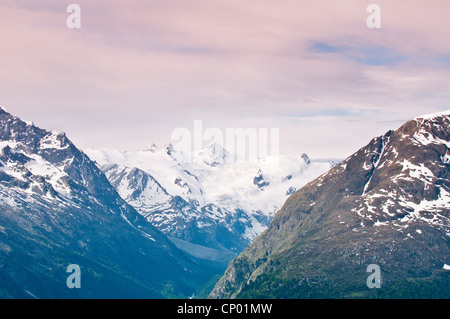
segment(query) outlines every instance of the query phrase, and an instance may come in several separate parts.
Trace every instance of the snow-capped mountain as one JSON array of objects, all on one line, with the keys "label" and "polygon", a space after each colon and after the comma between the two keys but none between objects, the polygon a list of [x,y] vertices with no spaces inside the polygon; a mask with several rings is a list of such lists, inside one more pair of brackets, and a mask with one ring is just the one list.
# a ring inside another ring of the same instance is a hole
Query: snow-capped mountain
[{"label": "snow-capped mountain", "polygon": [[[208,281],[218,270],[214,264],[205,265],[180,250],[164,235],[154,227],[119,196],[102,171],[61,132],[44,130],[13,116],[0,107],[0,298],[139,298],[188,297]],[[82,289],[69,289],[66,284],[67,266],[76,263],[81,269]]]},{"label": "snow-capped mountain", "polygon": [[[450,294],[450,218],[450,111],[413,118],[397,129],[375,138],[367,145],[290,196],[273,220],[267,231],[256,239],[239,257],[232,261],[210,296],[216,298],[336,298],[361,297],[416,298],[448,298]],[[368,289],[368,266],[374,264],[381,268],[381,289]]]},{"label": "snow-capped mountain", "polygon": [[183,161],[183,157],[171,143],[160,149],[153,144],[146,150],[133,153],[106,149],[95,150],[89,149],[85,151],[99,166],[122,197],[157,228],[164,233],[174,238],[190,243],[216,249],[230,254],[239,252],[268,227],[274,215],[289,195],[319,175],[327,171],[333,164],[327,161],[311,161],[306,154],[295,156],[280,156],[278,160],[279,168],[275,171],[265,171],[266,163],[274,159],[269,158],[253,163],[228,161],[229,157],[234,155],[213,141],[202,149],[192,153],[193,160],[189,162]]}]

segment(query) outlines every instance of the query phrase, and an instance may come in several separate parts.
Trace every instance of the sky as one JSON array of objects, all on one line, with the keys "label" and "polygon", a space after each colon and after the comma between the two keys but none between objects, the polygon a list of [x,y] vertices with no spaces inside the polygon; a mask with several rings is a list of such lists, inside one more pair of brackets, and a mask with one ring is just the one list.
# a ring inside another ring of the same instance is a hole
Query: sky
[{"label": "sky", "polygon": [[[69,0],[1,0],[0,8],[0,104],[11,113],[46,129],[63,131],[80,148],[112,148],[131,151],[144,149],[153,142],[161,147],[170,140],[173,130],[182,127],[194,132],[194,120],[201,120],[204,128],[218,128],[224,132],[228,128],[279,128],[280,152],[292,155],[306,153],[312,158],[345,158],[368,143],[372,139],[416,116],[450,109],[450,2],[446,0],[339,0],[155,0]],[[80,28],[68,28],[67,21],[71,14],[65,10],[72,2],[80,7]],[[380,7],[380,28],[369,28],[367,7],[373,3]]]}]

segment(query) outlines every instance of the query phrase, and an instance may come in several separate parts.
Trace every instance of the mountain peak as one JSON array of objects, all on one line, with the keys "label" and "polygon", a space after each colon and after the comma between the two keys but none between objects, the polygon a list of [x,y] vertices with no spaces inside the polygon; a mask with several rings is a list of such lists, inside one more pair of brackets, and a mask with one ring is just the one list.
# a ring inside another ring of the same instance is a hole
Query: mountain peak
[{"label": "mountain peak", "polygon": [[206,149],[225,149],[222,144],[219,143],[215,141],[213,141],[209,143],[203,148]]},{"label": "mountain peak", "polygon": [[450,110],[446,110],[446,111],[439,112],[428,114],[427,114],[413,118],[415,120],[423,120],[421,119],[427,120],[431,120],[442,117],[450,117]]},{"label": "mountain peak", "polygon": [[164,151],[165,149],[166,154],[170,156],[174,152],[174,148],[172,143],[170,142],[168,143],[164,146]]},{"label": "mountain peak", "polygon": [[15,118],[12,114],[7,111],[3,106],[0,106],[0,116],[3,117],[11,118]]},{"label": "mountain peak", "polygon": [[[278,298],[290,291],[289,298],[344,298],[356,293],[363,297],[372,295],[374,290],[367,290],[365,273],[369,264],[377,264],[385,274],[383,288],[376,293],[400,299],[415,289],[420,299],[425,295],[417,287],[427,284],[429,291],[443,291],[443,296],[448,296],[448,277],[441,277],[443,265],[449,265],[450,249],[448,243],[450,232],[450,167],[449,163],[450,137],[448,130],[449,112],[442,112],[419,117],[402,125],[399,129],[390,131],[382,136],[376,137],[355,153],[290,196],[283,206],[276,214],[267,230],[253,241],[239,257],[230,263],[227,271],[209,296],[213,298]],[[261,176],[256,176],[255,182],[261,182]]]},{"label": "mountain peak", "polygon": [[215,141],[214,141],[210,143],[198,153],[199,158],[197,159],[200,161],[210,166],[217,166],[221,164],[225,163],[229,155],[229,152],[220,144]]},{"label": "mountain peak", "polygon": [[[181,252],[169,239],[159,231],[131,206],[124,201],[95,163],[66,138],[64,133],[57,131],[50,132],[28,124],[0,109],[0,233],[0,281],[9,284],[0,286],[0,297],[27,298],[31,296],[44,299],[61,298],[153,298],[189,296],[196,292],[203,283],[210,280],[211,262],[205,265]],[[66,266],[76,261],[85,268],[86,282],[92,283],[77,291],[70,291],[59,279]],[[135,181],[144,185],[154,182],[151,177],[136,169],[129,172]],[[4,252],[6,246],[8,266],[4,267]],[[154,195],[164,196],[164,189]],[[167,292],[167,283],[172,286]],[[134,198],[141,194],[131,194]]]},{"label": "mountain peak", "polygon": [[264,190],[264,188],[270,184],[270,183],[265,180],[263,175],[261,169],[259,169],[256,175],[253,180],[253,184],[257,186],[260,190]]},{"label": "mountain peak", "polygon": [[307,154],[305,153],[304,152],[301,156],[301,157],[306,164],[308,165],[312,162],[311,161]]},{"label": "mountain peak", "polygon": [[154,153],[158,150],[158,146],[154,143],[153,143],[149,145],[147,149],[147,151],[149,151],[153,153]]}]

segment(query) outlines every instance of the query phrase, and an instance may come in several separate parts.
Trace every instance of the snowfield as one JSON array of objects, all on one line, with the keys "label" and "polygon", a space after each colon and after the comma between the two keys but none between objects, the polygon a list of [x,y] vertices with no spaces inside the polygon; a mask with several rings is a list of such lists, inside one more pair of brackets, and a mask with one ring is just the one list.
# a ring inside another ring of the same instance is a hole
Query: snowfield
[{"label": "snowfield", "polygon": [[[185,162],[170,142],[163,148],[158,148],[153,143],[147,150],[135,152],[122,152],[111,149],[88,149],[84,151],[103,170],[112,184],[123,198],[158,228],[168,235],[185,240],[189,235],[178,236],[180,232],[186,231],[187,224],[195,223],[197,229],[212,227],[223,226],[235,236],[240,237],[243,245],[249,243],[269,226],[270,221],[286,200],[288,196],[331,168],[335,163],[326,160],[320,161],[310,160],[307,155],[270,157],[251,163],[243,161],[230,163],[227,160],[232,154],[216,143],[211,143],[204,148],[193,153],[193,161]],[[270,163],[278,163],[278,169],[274,170]]]}]

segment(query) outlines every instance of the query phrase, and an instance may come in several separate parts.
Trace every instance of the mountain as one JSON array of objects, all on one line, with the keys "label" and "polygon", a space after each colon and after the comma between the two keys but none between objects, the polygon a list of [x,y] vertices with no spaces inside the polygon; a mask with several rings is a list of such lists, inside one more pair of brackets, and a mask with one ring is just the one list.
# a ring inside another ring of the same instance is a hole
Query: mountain
[{"label": "mountain", "polygon": [[[211,293],[209,298],[429,298],[450,298],[450,191],[450,111],[412,119],[397,129],[375,138],[367,145],[290,196],[273,219],[269,228],[229,264],[228,268]],[[371,265],[379,266],[380,288],[369,288]]]},{"label": "mountain", "polygon": [[[188,297],[197,292],[218,270],[217,265],[198,260],[180,250],[166,237],[122,199],[101,170],[61,132],[44,130],[13,116],[0,107],[0,283],[0,298],[149,298]],[[68,276],[67,269],[70,264],[77,264],[81,271],[81,289],[69,289],[66,283]],[[139,175],[139,171],[129,173]],[[142,181],[151,184],[152,180]]]},{"label": "mountain", "polygon": [[202,162],[210,166],[214,167],[219,165],[225,163],[231,155],[225,148],[216,142],[212,142],[203,149],[199,151],[196,155],[196,162]]},{"label": "mountain", "polygon": [[270,171],[266,170],[269,159],[260,160],[254,163],[227,161],[234,155],[217,143],[213,142],[192,153],[192,162],[187,162],[177,149],[170,143],[160,150],[154,143],[146,150],[133,153],[104,149],[97,150],[89,149],[85,151],[97,164],[120,195],[155,227],[166,235],[180,248],[191,254],[215,261],[219,258],[225,265],[240,252],[269,225],[271,220],[290,192],[299,188],[331,167],[330,162],[310,161],[306,163],[303,156],[280,156],[278,170]]}]

